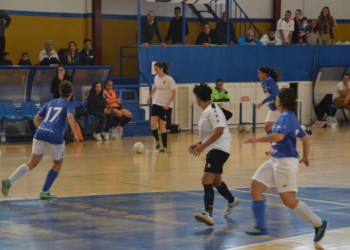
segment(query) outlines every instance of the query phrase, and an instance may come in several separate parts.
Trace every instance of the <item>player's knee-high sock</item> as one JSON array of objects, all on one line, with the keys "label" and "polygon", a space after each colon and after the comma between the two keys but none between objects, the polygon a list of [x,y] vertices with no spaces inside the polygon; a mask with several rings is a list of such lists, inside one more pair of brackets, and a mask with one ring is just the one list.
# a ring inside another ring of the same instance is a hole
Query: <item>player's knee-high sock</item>
[{"label": "player's knee-high sock", "polygon": [[156,141],[159,141],[158,129],[154,129],[156,130],[151,130],[154,137]]},{"label": "player's knee-high sock", "polygon": [[58,176],[58,172],[54,171],[52,169],[48,172],[45,183],[44,184],[42,191],[46,192],[49,191],[53,183],[57,177]]},{"label": "player's knee-high sock", "polygon": [[132,118],[124,117],[120,125],[123,127],[128,124],[131,119]]},{"label": "player's knee-high sock", "polygon": [[256,222],[256,227],[261,230],[266,230],[265,215],[265,205],[264,200],[260,200],[262,201],[253,201],[251,205]]},{"label": "player's knee-high sock", "polygon": [[204,199],[205,211],[209,213],[210,216],[212,216],[213,205],[214,199],[214,192],[213,185],[211,184],[208,184],[204,185]]},{"label": "player's knee-high sock", "polygon": [[304,202],[299,200],[298,205],[294,208],[294,212],[300,217],[307,222],[312,225],[316,228],[321,227],[323,223],[321,219],[314,213],[313,212]]},{"label": "player's knee-high sock", "polygon": [[162,140],[163,146],[163,147],[167,148],[167,132],[163,133],[161,133]]},{"label": "player's knee-high sock", "polygon": [[221,186],[217,188],[218,192],[230,203],[234,202],[234,197],[228,189],[225,183],[223,181]]},{"label": "player's knee-high sock", "polygon": [[30,171],[29,167],[25,164],[24,164],[17,168],[17,169],[9,178],[9,179],[12,185],[16,180],[17,180]]}]

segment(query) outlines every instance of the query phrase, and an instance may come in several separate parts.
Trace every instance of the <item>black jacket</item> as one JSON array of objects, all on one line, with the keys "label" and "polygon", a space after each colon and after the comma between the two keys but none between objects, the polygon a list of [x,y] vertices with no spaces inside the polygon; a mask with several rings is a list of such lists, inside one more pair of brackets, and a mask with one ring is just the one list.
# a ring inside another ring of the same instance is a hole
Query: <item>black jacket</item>
[{"label": "black jacket", "polygon": [[89,112],[99,112],[104,113],[105,105],[105,98],[101,95],[92,94],[90,93],[88,97],[87,103],[87,107]]},{"label": "black jacket", "polygon": [[52,58],[46,58],[42,59],[41,63],[40,61],[40,66],[49,66],[51,64],[59,64],[59,60],[55,57],[50,57]]},{"label": "black jacket", "polygon": [[[55,76],[52,80],[51,88],[51,92],[53,95],[53,99],[59,98],[60,97],[59,90],[59,86],[61,81],[57,78],[59,77],[57,76]],[[73,83],[73,80],[71,76],[66,76],[62,81],[65,80],[69,81]],[[71,101],[73,98],[72,96]]]},{"label": "black jacket", "polygon": [[89,50],[89,56],[84,48],[79,51],[80,59],[80,65],[85,66],[94,66],[95,64],[95,54],[93,50]]},{"label": "black jacket", "polygon": [[216,44],[217,44],[217,39],[214,31],[211,30],[209,34],[210,35],[208,35],[203,32],[200,33],[196,41],[196,44],[199,45],[203,45],[203,43]]},{"label": "black jacket", "polygon": [[0,65],[10,66],[13,65],[12,61],[8,60],[10,61],[4,60],[6,59],[1,58],[0,63]]},{"label": "black jacket", "polygon": [[[165,39],[166,42],[170,41],[168,40],[171,39],[172,41],[172,43],[182,43],[182,17],[180,17],[177,21],[175,17],[171,20],[169,27],[167,35]],[[185,20],[185,34],[186,36],[189,32],[189,30],[187,22]]]},{"label": "black jacket", "polygon": [[25,61],[21,59],[20,60],[18,63],[18,65],[27,66],[32,66],[32,64],[29,58],[27,61]]},{"label": "black jacket", "polygon": [[147,17],[143,17],[141,23],[141,43],[147,43],[151,44],[155,33],[160,43],[164,42],[163,41],[162,37],[161,37],[157,22],[155,19],[151,26],[147,21]]},{"label": "black jacket", "polygon": [[[226,29],[227,23],[225,23],[221,21],[219,21],[216,26],[215,33],[216,31],[216,35],[218,42],[219,45],[226,44]],[[232,41],[236,44],[238,44],[236,36],[236,31],[232,23],[230,23],[230,41]]]}]

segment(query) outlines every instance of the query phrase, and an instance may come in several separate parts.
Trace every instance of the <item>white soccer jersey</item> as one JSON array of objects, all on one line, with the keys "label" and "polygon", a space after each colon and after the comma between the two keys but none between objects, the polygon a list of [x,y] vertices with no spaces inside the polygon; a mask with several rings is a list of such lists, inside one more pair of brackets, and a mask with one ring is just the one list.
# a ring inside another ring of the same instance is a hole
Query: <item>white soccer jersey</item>
[{"label": "white soccer jersey", "polygon": [[207,154],[210,150],[217,149],[223,151],[230,154],[231,150],[231,135],[229,131],[226,119],[220,107],[216,103],[212,103],[204,110],[200,118],[198,126],[200,138],[203,144],[210,136],[216,128],[221,127],[225,127],[223,134],[214,142],[205,148]]},{"label": "white soccer jersey", "polygon": [[[154,85],[156,88],[156,96],[153,102],[153,104],[155,104],[161,106],[165,106],[168,102],[172,94],[172,90],[176,89],[176,84],[173,78],[167,75],[165,75],[160,78],[157,74],[154,79]],[[173,102],[168,106],[171,108],[173,107]]]},{"label": "white soccer jersey", "polygon": [[289,35],[290,31],[294,31],[294,20],[290,19],[289,20],[288,24],[283,17],[282,19],[278,20],[277,27],[276,35],[282,42],[283,40],[281,36],[281,32],[283,32],[285,39],[286,42],[289,42]]}]

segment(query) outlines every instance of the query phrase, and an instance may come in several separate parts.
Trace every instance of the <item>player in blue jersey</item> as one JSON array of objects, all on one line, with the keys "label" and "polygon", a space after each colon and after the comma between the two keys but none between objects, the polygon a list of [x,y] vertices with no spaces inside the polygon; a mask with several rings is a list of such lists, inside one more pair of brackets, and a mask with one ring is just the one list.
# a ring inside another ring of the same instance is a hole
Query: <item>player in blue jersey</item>
[{"label": "player in blue jersey", "polygon": [[39,110],[33,121],[37,128],[33,141],[32,152],[29,162],[18,167],[16,171],[7,179],[2,180],[2,194],[7,197],[12,184],[39,164],[47,148],[50,150],[53,161],[53,165],[48,174],[42,190],[39,195],[42,199],[48,199],[56,197],[55,195],[50,192],[50,188],[57,177],[63,162],[65,148],[64,135],[67,128],[66,123],[67,119],[73,133],[75,143],[79,144],[79,139],[77,135],[74,116],[75,112],[75,107],[73,103],[69,101],[73,93],[73,86],[71,82],[66,81],[62,81],[59,86],[59,89],[61,98],[55,99],[49,102]]},{"label": "player in blue jersey", "polygon": [[[303,163],[309,167],[309,157],[310,143],[308,137],[300,126],[296,117],[295,112],[297,106],[295,92],[289,88],[283,88],[278,94],[276,100],[276,105],[281,114],[272,129],[272,134],[258,138],[249,138],[244,141],[246,143],[270,142],[272,147],[269,160],[262,165],[254,174],[250,192],[252,199],[252,205],[251,205],[256,222],[256,228],[245,233],[252,235],[268,235],[265,219],[265,205],[262,193],[272,186],[276,186],[279,194],[285,206],[291,208],[296,214],[307,222],[314,226],[315,230],[314,242],[320,241],[323,237],[326,229],[328,225],[327,221],[323,220],[313,213],[307,205],[302,201],[297,199],[295,195],[298,190],[297,183],[297,175],[299,167],[299,163]],[[300,161],[298,153],[296,149],[296,139],[298,138],[302,141],[303,151],[303,155]]]},{"label": "player in blue jersey", "polygon": [[[258,76],[261,81],[261,86],[263,91],[267,97],[260,103],[257,106],[258,109],[268,102],[269,111],[265,123],[265,130],[268,135],[272,133],[272,128],[274,124],[277,120],[280,114],[280,113],[276,106],[276,97],[279,91],[279,88],[276,82],[280,81],[281,77],[277,69],[273,68],[269,68],[266,66],[261,66],[258,71]],[[304,125],[303,123],[302,128],[309,136],[312,132],[305,123]],[[266,152],[267,156],[271,152]]]}]

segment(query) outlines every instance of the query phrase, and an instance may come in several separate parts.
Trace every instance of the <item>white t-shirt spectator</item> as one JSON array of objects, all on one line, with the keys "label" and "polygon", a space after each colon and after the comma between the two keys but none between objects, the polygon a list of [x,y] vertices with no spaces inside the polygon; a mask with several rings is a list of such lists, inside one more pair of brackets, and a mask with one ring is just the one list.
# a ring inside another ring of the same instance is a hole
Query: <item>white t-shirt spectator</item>
[{"label": "white t-shirt spectator", "polygon": [[269,36],[267,35],[269,34],[264,34],[262,38],[259,40],[265,45],[269,44],[280,45],[282,44],[282,42],[275,34],[275,38],[274,40],[270,40]]},{"label": "white t-shirt spectator", "polygon": [[[155,104],[161,106],[165,106],[168,102],[171,97],[172,93],[172,90],[176,89],[176,84],[173,78],[167,75],[164,75],[161,79],[157,74],[154,79],[154,85],[156,88],[156,96],[153,102],[153,104]],[[173,102],[168,106],[171,108],[173,107]]]},{"label": "white t-shirt spectator", "polygon": [[199,132],[200,138],[202,143],[206,141],[211,135],[216,128],[220,127],[224,127],[224,131],[222,135],[214,142],[205,148],[206,154],[211,150],[215,149],[223,151],[230,154],[231,150],[231,135],[228,129],[226,119],[220,107],[216,103],[212,103],[204,110],[200,118],[198,125]]},{"label": "white t-shirt spectator", "polygon": [[286,42],[289,42],[289,35],[290,31],[294,31],[294,20],[290,19],[289,20],[288,24],[283,17],[282,19],[278,20],[277,27],[276,35],[282,42],[283,40],[281,36],[281,32],[283,32],[285,39]]},{"label": "white t-shirt spectator", "polygon": [[[337,83],[337,85],[335,87],[333,91],[333,101],[337,98],[341,97],[339,93],[339,90],[345,91],[346,89],[345,85],[344,84],[342,80],[341,82]],[[349,89],[349,87],[350,85],[348,81],[347,85]]]}]

